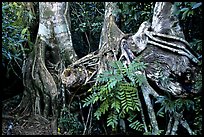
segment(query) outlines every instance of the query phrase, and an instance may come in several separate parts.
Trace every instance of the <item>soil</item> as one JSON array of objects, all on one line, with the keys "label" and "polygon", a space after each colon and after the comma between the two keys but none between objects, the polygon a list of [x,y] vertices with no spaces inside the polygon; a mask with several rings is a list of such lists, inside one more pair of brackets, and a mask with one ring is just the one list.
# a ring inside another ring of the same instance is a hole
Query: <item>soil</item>
[{"label": "soil", "polygon": [[13,114],[11,113],[13,109],[17,107],[20,102],[21,98],[21,95],[17,95],[13,97],[12,98],[2,101],[2,135],[52,135],[51,127],[50,122],[46,119],[39,115],[22,116],[22,117],[17,116],[17,114]]}]

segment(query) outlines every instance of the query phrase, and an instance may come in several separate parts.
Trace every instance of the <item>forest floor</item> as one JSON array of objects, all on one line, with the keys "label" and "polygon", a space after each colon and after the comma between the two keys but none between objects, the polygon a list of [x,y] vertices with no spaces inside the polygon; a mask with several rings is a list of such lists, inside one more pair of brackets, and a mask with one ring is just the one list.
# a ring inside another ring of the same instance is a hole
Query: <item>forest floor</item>
[{"label": "forest floor", "polygon": [[17,107],[20,102],[21,98],[20,95],[17,95],[13,97],[6,100],[2,101],[2,135],[51,135],[52,133],[51,134],[50,122],[38,115],[33,116],[29,116],[19,117],[15,114],[12,114],[11,111],[16,107]]}]

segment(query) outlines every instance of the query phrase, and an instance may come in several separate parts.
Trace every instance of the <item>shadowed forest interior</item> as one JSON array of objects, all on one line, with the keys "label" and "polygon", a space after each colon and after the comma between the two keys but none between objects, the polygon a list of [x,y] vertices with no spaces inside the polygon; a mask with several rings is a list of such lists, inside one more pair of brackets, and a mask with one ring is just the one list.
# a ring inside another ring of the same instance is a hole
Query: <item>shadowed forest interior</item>
[{"label": "shadowed forest interior", "polygon": [[2,105],[2,135],[202,135],[202,34],[202,2],[2,2],[2,61],[1,65],[2,93],[1,97]]}]

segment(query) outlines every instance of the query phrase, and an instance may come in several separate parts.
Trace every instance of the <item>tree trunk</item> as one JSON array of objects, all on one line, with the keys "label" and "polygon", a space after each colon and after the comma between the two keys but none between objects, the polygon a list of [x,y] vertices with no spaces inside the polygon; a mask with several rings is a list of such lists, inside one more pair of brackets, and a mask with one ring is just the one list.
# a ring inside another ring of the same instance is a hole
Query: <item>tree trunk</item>
[{"label": "tree trunk", "polygon": [[[159,134],[159,129],[150,95],[154,98],[169,93],[176,97],[183,97],[188,95],[192,90],[188,91],[182,87],[182,77],[187,77],[187,73],[193,75],[193,71],[198,61],[197,57],[189,47],[189,43],[185,41],[183,33],[181,30],[176,17],[172,14],[172,4],[168,2],[156,2],[152,22],[143,22],[135,35],[125,34],[119,29],[115,23],[115,18],[112,13],[117,9],[116,3],[110,2],[105,2],[105,9],[104,24],[102,29],[99,47],[99,50],[91,53],[79,59],[77,57],[72,44],[68,18],[68,5],[65,1],[60,3],[54,2],[39,3],[40,19],[38,34],[35,45],[34,50],[27,60],[25,65],[23,68],[25,91],[21,104],[19,106],[26,114],[28,109],[34,114],[40,114],[47,118],[52,117],[52,124],[53,134],[57,134],[57,119],[59,115],[58,109],[63,106],[58,105],[62,98],[58,95],[62,95],[64,107],[65,101],[64,91],[62,87],[65,85],[66,89],[73,98],[78,90],[71,91],[72,88],[81,87],[88,84],[92,86],[97,83],[96,79],[99,74],[106,70],[112,69],[109,65],[110,62],[120,60],[126,65],[128,65],[136,58],[140,58],[140,60],[148,64],[147,68],[141,72],[135,72],[142,74],[145,78],[141,87],[147,109],[152,131],[152,134]],[[170,119],[175,119],[174,125],[170,130],[172,134],[175,134],[178,124],[175,124],[179,122],[188,130],[190,134],[192,133],[187,123],[182,119],[182,115],[175,114]],[[159,91],[155,91],[152,85],[159,87]],[[152,84],[150,86],[149,82],[150,80]],[[174,80],[171,80],[172,76]]]},{"label": "tree trunk", "polygon": [[77,56],[73,47],[71,38],[68,10],[68,3],[64,2],[40,2],[39,5],[40,19],[38,32],[35,45],[33,51],[27,60],[25,66],[23,66],[24,82],[25,88],[24,95],[22,101],[19,105],[20,110],[24,110],[27,114],[26,108],[30,108],[31,114],[37,114],[42,115],[46,118],[52,117],[51,119],[51,123],[53,134],[57,134],[57,125],[58,111],[59,107],[60,99],[59,95],[62,94],[61,87],[61,82],[60,75],[65,66],[77,60]]},{"label": "tree trunk", "polygon": [[[152,130],[151,133],[155,135],[160,133],[154,110],[152,103],[152,99],[168,93],[176,97],[184,97],[193,92],[193,90],[187,90],[182,86],[183,80],[190,74],[193,81],[193,72],[196,65],[199,62],[196,55],[189,47],[189,43],[185,41],[183,33],[179,25],[178,20],[172,13],[172,3],[166,2],[157,2],[155,5],[152,23],[146,21],[142,23],[137,33],[133,35],[123,34],[117,26],[112,12],[116,7],[115,3],[107,2],[105,5],[105,9],[104,24],[102,29],[99,47],[99,51],[91,53],[68,66],[63,72],[61,76],[62,82],[69,89],[75,86],[85,85],[89,83],[95,84],[97,75],[101,73],[105,70],[111,69],[108,64],[112,61],[120,60],[127,65],[131,63],[133,59],[139,57],[141,61],[149,64],[143,72],[137,72],[144,75],[145,78],[141,87],[145,103],[146,104]],[[155,91],[152,84],[158,87],[159,91]],[[174,122],[183,121],[187,121],[181,119],[182,116]],[[189,126],[185,126],[191,135],[191,130]],[[172,116],[176,118],[177,112]],[[169,79],[173,76],[173,80]],[[154,97],[150,99],[150,95]],[[182,125],[188,125],[187,123]],[[151,81],[151,86],[149,83]]]},{"label": "tree trunk", "polygon": [[[117,26],[115,23],[115,18],[112,14],[113,10],[117,9],[116,8],[116,3],[112,2],[108,2],[106,3],[105,4],[105,9],[104,24],[102,29],[100,41],[99,46],[99,51],[94,52],[87,55],[76,61],[72,64],[67,67],[63,72],[61,76],[62,80],[62,81],[66,86],[67,87],[73,87],[78,86],[81,84],[86,84],[90,82],[93,83],[93,78],[95,82],[95,78],[97,75],[105,70],[109,69],[109,64],[110,62],[118,60],[119,50],[119,45],[121,40],[125,35]],[[82,71],[79,71],[79,67],[80,69]]]}]

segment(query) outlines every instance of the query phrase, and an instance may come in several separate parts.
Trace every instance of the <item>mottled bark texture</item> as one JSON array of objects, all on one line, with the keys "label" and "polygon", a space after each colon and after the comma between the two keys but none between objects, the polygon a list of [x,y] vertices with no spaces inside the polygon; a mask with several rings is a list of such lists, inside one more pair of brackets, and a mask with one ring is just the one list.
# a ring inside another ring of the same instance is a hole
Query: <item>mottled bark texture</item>
[{"label": "mottled bark texture", "polygon": [[[187,91],[187,89],[183,88],[182,84],[186,77],[187,73],[192,76],[196,65],[198,62],[196,55],[191,50],[187,41],[185,41],[183,33],[179,25],[178,19],[173,15],[172,10],[172,3],[168,2],[156,2],[154,9],[153,18],[151,23],[147,22],[142,23],[138,31],[132,38],[137,48],[137,54],[141,53],[140,54],[141,60],[148,64],[148,65],[145,71],[146,72],[146,76],[150,82],[164,92],[156,92],[149,86],[142,85],[142,90],[147,107],[150,120],[152,127],[152,134],[157,134],[159,130],[153,107],[150,101],[150,95],[154,95],[152,96],[155,97],[169,93],[177,97],[185,97],[190,93],[195,92],[193,90]],[[186,130],[191,131],[189,126],[186,126]],[[175,126],[177,123],[180,119],[174,122]],[[176,132],[177,128],[173,128]],[[188,133],[192,135],[192,132]]]},{"label": "mottled bark texture", "polygon": [[[116,3],[110,2],[105,2],[105,9],[104,24],[102,29],[99,47],[98,51],[91,53],[68,66],[63,72],[61,76],[62,82],[66,87],[68,89],[78,86],[89,84],[93,85],[97,83],[96,79],[97,75],[105,70],[111,69],[109,65],[110,61],[120,60],[127,65],[131,63],[133,59],[139,57],[141,61],[148,63],[147,68],[142,72],[136,72],[137,75],[139,73],[146,77],[141,87],[145,103],[147,107],[148,114],[152,131],[152,134],[159,134],[159,129],[151,99],[156,98],[160,95],[169,94],[176,97],[185,97],[190,93],[197,92],[192,88],[189,90],[184,88],[182,85],[187,78],[192,81],[195,80],[194,75],[198,73],[193,73],[197,63],[199,62],[195,53],[191,50],[187,41],[185,41],[184,35],[179,25],[178,19],[173,15],[172,8],[172,3],[168,2],[156,2],[154,9],[152,22],[143,22],[137,32],[133,35],[124,34],[117,26],[115,23],[115,19],[112,13],[113,10],[117,8]],[[174,118],[170,117],[170,122],[174,122],[174,126],[168,125],[167,134],[175,134],[177,129],[178,121],[188,130],[190,135],[192,133],[190,128],[181,115],[178,119],[174,119],[177,114],[174,114]],[[148,126],[143,119],[144,127]],[[158,87],[156,92],[153,87]],[[151,94],[153,98],[149,98]],[[76,91],[72,94],[75,95]],[[145,131],[147,131],[146,127]]]},{"label": "mottled bark texture", "polygon": [[68,3],[64,2],[39,2],[39,11],[40,15],[39,20],[39,27],[37,36],[33,52],[29,56],[26,61],[25,66],[23,66],[23,76],[25,88],[24,95],[22,101],[18,107],[20,110],[24,110],[25,113],[29,113],[27,108],[29,108],[31,114],[38,114],[50,120],[53,134],[57,134],[57,120],[59,112],[58,111],[61,106],[59,105],[60,101],[58,95],[61,94],[61,82],[60,75],[65,67],[67,65],[77,60],[77,56],[73,47],[70,30],[70,24],[68,12]]},{"label": "mottled bark texture", "polygon": [[94,82],[97,75],[98,74],[105,70],[107,70],[110,68],[109,65],[110,62],[118,60],[117,56],[119,55],[119,48],[120,40],[124,37],[124,33],[119,29],[115,23],[115,18],[112,14],[113,10],[117,9],[116,8],[116,3],[112,2],[107,2],[106,4],[105,2],[105,7],[104,24],[102,29],[100,42],[98,51],[91,53],[78,60],[72,64],[67,67],[61,75],[62,81],[66,86],[67,87],[74,87],[81,84],[93,83]]}]

